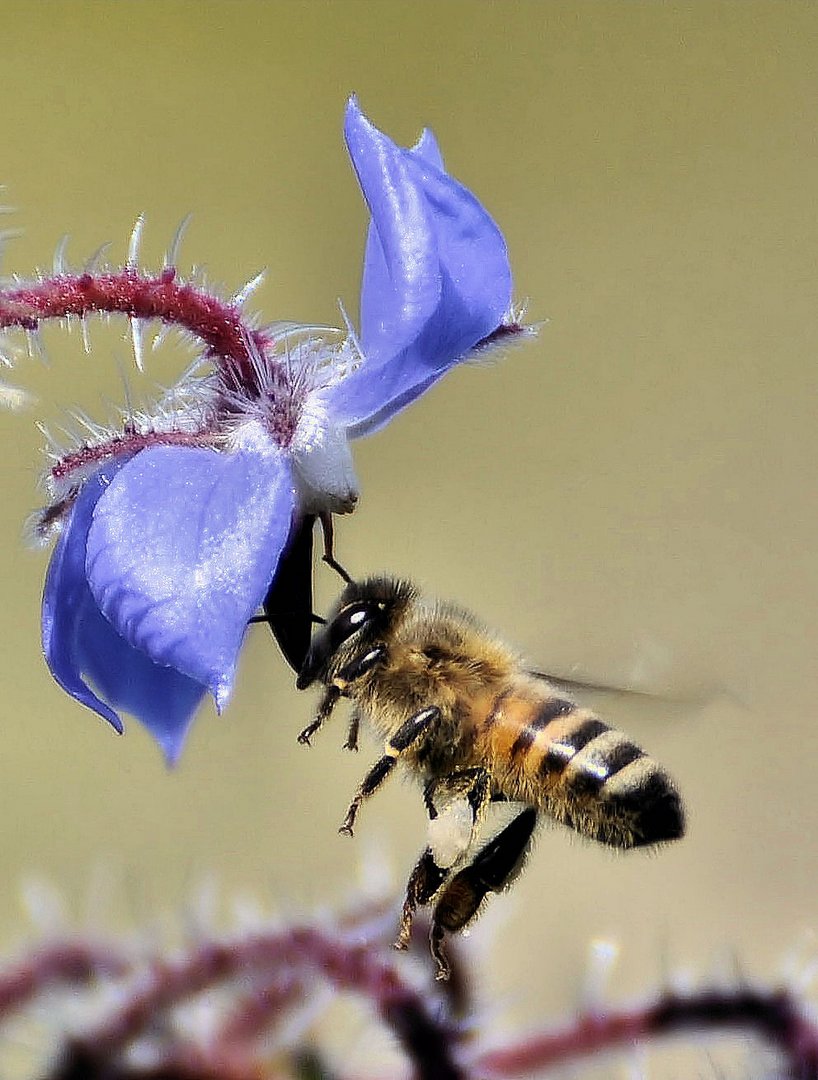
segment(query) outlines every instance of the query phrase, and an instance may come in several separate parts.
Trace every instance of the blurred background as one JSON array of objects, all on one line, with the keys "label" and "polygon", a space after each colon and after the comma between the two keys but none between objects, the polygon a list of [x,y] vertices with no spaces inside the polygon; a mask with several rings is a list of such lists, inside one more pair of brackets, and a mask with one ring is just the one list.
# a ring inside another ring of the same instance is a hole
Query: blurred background
[{"label": "blurred background", "polygon": [[[479,993],[497,1030],[569,1013],[581,997],[589,943],[602,937],[621,950],[608,993],[618,1001],[683,970],[703,979],[733,954],[750,974],[772,977],[818,925],[818,814],[814,781],[818,734],[817,269],[818,10],[813,3],[394,2],[6,3],[0,85],[1,180],[22,236],[8,247],[2,272],[26,276],[49,265],[61,236],[70,234],[66,258],[78,266],[105,240],[120,262],[136,215],[146,213],[143,263],[157,267],[181,217],[194,214],[179,260],[231,293],[264,266],[268,277],[253,301],[264,318],[338,324],[338,299],[356,312],[366,215],[340,134],[345,98],[355,90],[372,121],[404,145],[432,126],[451,172],[474,191],[504,230],[527,319],[544,323],[537,339],[493,363],[460,369],[382,432],[354,447],[363,496],[356,515],[338,522],[337,554],[353,573],[394,570],[474,609],[543,669],[657,695],[595,699],[596,706],[650,749],[676,775],[690,813],[687,839],[655,855],[618,856],[545,828],[523,878],[477,925],[468,944],[480,969]],[[175,380],[190,352],[169,342],[137,378],[124,325],[91,325],[92,355],[58,326],[44,332],[48,363],[27,359],[12,376],[40,397],[33,410],[0,417],[3,492],[2,728],[0,941],[12,952],[31,934],[20,895],[40,914],[62,904],[68,924],[136,925],[194,908],[203,882],[215,883],[216,919],[228,924],[236,896],[293,914],[333,905],[382,872],[398,891],[425,839],[421,800],[412,784],[391,783],[363,811],[354,841],[336,833],[350,796],[376,749],[370,739],[357,757],[340,752],[346,725],[339,716],[308,750],[295,743],[316,702],[298,691],[263,626],[249,632],[235,696],[223,717],[204,707],[178,769],[169,773],[149,736],[131,721],[123,739],[57,689],[39,654],[39,597],[48,554],[24,546],[24,519],[42,502],[40,419],[56,431],[75,405],[102,422],[123,399],[123,376],[136,402]],[[347,1061],[365,1060],[364,1028],[351,1024],[338,1044]],[[338,580],[319,570],[319,606],[332,602]]]}]

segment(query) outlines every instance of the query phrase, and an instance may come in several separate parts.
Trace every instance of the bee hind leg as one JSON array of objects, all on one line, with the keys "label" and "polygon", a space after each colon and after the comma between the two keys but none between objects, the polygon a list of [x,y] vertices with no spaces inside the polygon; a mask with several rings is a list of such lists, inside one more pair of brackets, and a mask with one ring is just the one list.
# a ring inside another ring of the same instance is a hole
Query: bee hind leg
[{"label": "bee hind leg", "polygon": [[362,802],[376,791],[393,770],[401,754],[413,749],[428,734],[430,727],[439,720],[441,714],[439,707],[431,706],[421,710],[405,721],[389,741],[386,746],[384,755],[374,764],[364,778],[348,810],[339,832],[353,835],[353,829],[358,810]]},{"label": "bee hind leg", "polygon": [[[430,823],[430,844],[421,856],[408,881],[398,937],[394,947],[404,950],[408,944],[415,912],[418,907],[430,904],[453,873],[453,868],[468,849],[476,825],[490,799],[490,776],[484,767],[470,767],[457,770],[430,780],[425,787],[423,796]],[[461,800],[468,804],[469,820],[466,833],[455,824],[454,837],[436,833],[432,836],[433,823],[449,831],[452,826],[447,820],[454,803]]]},{"label": "bee hind leg", "polygon": [[421,856],[410,876],[403,905],[399,931],[394,947],[399,950],[405,950],[408,946],[416,907],[428,904],[439,890],[449,873],[449,869],[438,866],[431,849],[427,848]]},{"label": "bee hind leg", "polygon": [[503,830],[481,849],[469,865],[455,874],[444,887],[434,909],[430,934],[430,948],[437,967],[436,976],[437,980],[447,980],[450,971],[444,943],[445,934],[463,930],[475,916],[488,892],[498,892],[513,879],[523,860],[530,843],[537,817],[537,811],[528,807],[514,818]]},{"label": "bee hind leg", "polygon": [[432,778],[425,787],[423,797],[431,821],[436,819],[439,811],[434,798],[442,791],[444,796],[445,803],[449,803],[460,796],[468,801],[473,824],[476,824],[490,799],[490,777],[488,771],[482,766],[459,769],[447,774]]}]

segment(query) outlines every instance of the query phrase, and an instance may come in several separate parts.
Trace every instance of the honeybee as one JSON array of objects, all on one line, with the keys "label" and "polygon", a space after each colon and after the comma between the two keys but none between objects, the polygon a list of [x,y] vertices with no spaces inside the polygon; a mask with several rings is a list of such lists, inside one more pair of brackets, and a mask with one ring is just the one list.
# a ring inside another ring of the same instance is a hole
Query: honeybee
[{"label": "honeybee", "polygon": [[[424,602],[412,582],[381,576],[348,583],[326,624],[315,633],[296,684],[301,690],[318,681],[326,687],[315,718],[298,738],[307,745],[343,696],[354,704],[345,747],[357,750],[360,719],[366,718],[385,741],[384,753],[369,769],[349,806],[340,831],[351,835],[361,803],[377,791],[400,761],[424,782],[424,801],[430,820],[430,842],[409,877],[396,947],[405,949],[417,907],[433,904],[430,941],[439,979],[448,977],[444,935],[463,930],[476,915],[488,893],[500,891],[513,879],[524,860],[541,813],[600,843],[626,849],[678,839],[684,833],[684,813],[679,794],[665,770],[624,735],[567,696],[544,676],[526,670],[513,650],[466,611],[446,602]],[[479,829],[490,802],[516,804],[517,814],[486,843]]]}]

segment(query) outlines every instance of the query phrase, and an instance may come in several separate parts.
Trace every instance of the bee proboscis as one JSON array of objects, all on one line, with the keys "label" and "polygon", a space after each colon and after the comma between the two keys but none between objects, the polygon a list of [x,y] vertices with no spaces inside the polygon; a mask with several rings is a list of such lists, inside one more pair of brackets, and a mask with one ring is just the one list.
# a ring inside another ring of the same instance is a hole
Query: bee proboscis
[{"label": "bee proboscis", "polygon": [[[464,805],[468,807],[461,839],[429,843],[409,877],[397,947],[406,947],[416,907],[432,904],[431,945],[439,979],[448,977],[444,934],[463,930],[474,918],[488,893],[500,891],[513,879],[526,856],[538,817],[545,815],[591,839],[618,848],[635,848],[680,838],[684,831],[684,814],[678,791],[663,768],[618,730],[613,729],[542,676],[527,670],[512,649],[464,610],[443,602],[424,602],[412,583],[387,576],[348,583],[328,621],[313,639],[297,684],[302,690],[318,680],[326,687],[316,717],[298,738],[307,744],[343,696],[354,704],[345,747],[357,750],[359,722],[364,717],[385,741],[384,753],[365,775],[340,829],[351,834],[361,802],[370,797],[401,762],[424,782],[424,798],[431,825],[452,824],[456,836]],[[491,801],[520,804],[518,814],[486,843],[479,842],[479,827]]]}]

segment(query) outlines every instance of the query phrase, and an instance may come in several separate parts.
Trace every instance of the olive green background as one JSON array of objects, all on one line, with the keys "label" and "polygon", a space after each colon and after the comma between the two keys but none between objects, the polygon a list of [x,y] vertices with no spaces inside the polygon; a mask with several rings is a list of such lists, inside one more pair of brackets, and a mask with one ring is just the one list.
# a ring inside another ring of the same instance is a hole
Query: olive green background
[{"label": "olive green background", "polygon": [[[599,703],[676,775],[689,809],[689,837],[666,851],[620,857],[546,828],[517,887],[493,906],[471,936],[487,1013],[495,1026],[564,1014],[578,1001],[591,939],[615,939],[622,951],[608,991],[620,999],[683,969],[702,979],[732,952],[754,976],[775,976],[802,934],[818,927],[816,765],[818,746],[818,440],[817,7],[811,3],[696,3],[3,3],[3,61],[0,67],[0,178],[22,234],[5,253],[4,272],[24,275],[49,264],[61,234],[70,233],[67,258],[78,265],[104,240],[121,261],[135,216],[146,212],[144,263],[157,266],[180,218],[193,212],[180,266],[200,265],[229,292],[266,265],[269,272],[254,302],[264,318],[339,323],[338,298],[355,313],[366,215],[341,139],[343,104],[352,90],[376,124],[404,145],[432,126],[452,172],[477,194],[505,230],[517,293],[541,334],[495,363],[460,369],[378,435],[354,448],[363,495],[358,513],[338,524],[338,554],[355,574],[388,568],[475,609],[540,667],[659,694]],[[351,792],[377,749],[368,741],[357,758],[340,752],[345,726],[340,716],[308,751],[294,741],[316,701],[298,692],[262,626],[249,633],[233,701],[221,719],[205,706],[177,771],[168,773],[148,736],[132,721],[123,739],[57,689],[40,658],[38,605],[47,554],[23,546],[24,518],[42,500],[39,418],[56,431],[73,405],[104,421],[123,398],[123,372],[136,402],[177,377],[191,352],[172,344],[149,358],[146,378],[136,376],[124,325],[91,326],[92,355],[58,326],[44,334],[49,364],[23,358],[12,378],[40,395],[32,411],[0,416],[3,491],[2,728],[0,940],[13,950],[30,931],[19,898],[24,883],[45,878],[63,900],[69,925],[139,925],[194,907],[202,881],[213,880],[224,900],[216,920],[229,924],[232,897],[297,914],[342,903],[383,857],[398,890],[423,842],[423,813],[415,787],[394,782],[364,809],[354,841],[335,833]],[[365,1027],[352,1025],[339,1045],[351,1068],[364,1070]],[[338,582],[320,571],[322,605],[331,602]],[[41,886],[24,888],[39,912],[49,907]]]}]

